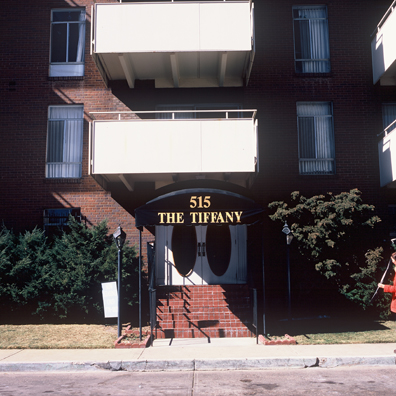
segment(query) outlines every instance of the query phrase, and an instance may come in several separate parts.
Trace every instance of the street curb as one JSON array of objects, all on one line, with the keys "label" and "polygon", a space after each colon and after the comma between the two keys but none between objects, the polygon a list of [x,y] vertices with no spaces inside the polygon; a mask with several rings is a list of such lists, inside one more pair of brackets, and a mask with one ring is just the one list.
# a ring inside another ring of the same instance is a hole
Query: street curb
[{"label": "street curb", "polygon": [[257,370],[266,369],[289,368],[306,368],[316,366],[317,360],[316,358],[248,358],[244,359],[226,359],[222,360],[218,359],[208,360],[196,360],[196,371],[201,371],[232,370]]},{"label": "street curb", "polygon": [[343,366],[360,366],[365,365],[363,366],[386,365],[396,365],[396,356],[371,356],[369,357],[345,357],[341,358],[337,357],[323,357],[319,358],[319,367],[328,368]]},{"label": "street curb", "polygon": [[157,372],[160,371],[216,371],[249,370],[278,369],[282,368],[289,369],[299,369],[315,367],[322,368],[333,368],[343,366],[387,366],[396,365],[396,357],[392,356],[373,356],[369,357],[307,357],[285,358],[256,358],[234,359],[215,359],[151,360],[119,361],[95,362],[20,362],[0,363],[0,372],[76,372],[99,371]]}]

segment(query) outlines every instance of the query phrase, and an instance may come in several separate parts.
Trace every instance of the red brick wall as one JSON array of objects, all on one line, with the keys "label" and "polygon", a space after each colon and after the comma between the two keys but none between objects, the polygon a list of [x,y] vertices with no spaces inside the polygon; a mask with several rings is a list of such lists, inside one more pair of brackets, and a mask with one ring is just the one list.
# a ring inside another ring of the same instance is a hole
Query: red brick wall
[{"label": "red brick wall", "polygon": [[[375,1],[331,1],[327,3],[329,24],[331,67],[331,72],[325,76],[303,76],[294,72],[294,59],[292,17],[292,6],[298,4],[319,4],[313,1],[304,2],[286,1],[266,1],[255,3],[256,17],[264,16],[261,28],[262,34],[256,40],[266,40],[258,43],[257,54],[250,83],[251,91],[248,96],[249,105],[258,107],[261,142],[260,170],[262,170],[257,187],[266,202],[281,198],[297,189],[307,194],[312,194],[330,191],[338,192],[357,187],[363,191],[365,199],[377,203],[384,202],[379,187],[379,175],[377,153],[377,133],[382,129],[381,112],[381,90],[372,84],[370,36],[383,12],[375,14]],[[336,149],[336,174],[332,176],[300,176],[298,172],[298,151],[296,105],[297,101],[329,101],[333,103],[334,126]],[[260,69],[267,72],[258,74]]]},{"label": "red brick wall", "polygon": [[[91,111],[124,110],[153,110],[157,104],[172,103],[241,103],[244,108],[258,108],[260,151],[260,173],[250,193],[263,206],[276,199],[287,199],[295,189],[309,195],[331,191],[336,193],[358,187],[363,193],[363,201],[375,204],[379,214],[385,216],[388,202],[396,203],[395,194],[379,187],[379,176],[376,134],[382,130],[381,105],[382,101],[396,101],[396,90],[392,87],[381,87],[372,83],[370,35],[392,1],[366,0],[332,0],[327,2],[330,34],[331,72],[325,76],[302,76],[294,73],[294,59],[292,17],[292,6],[299,4],[317,4],[317,1],[267,0],[255,0],[256,42],[256,56],[248,87],[231,89],[130,89],[123,83],[106,88],[89,54],[90,17],[92,0],[22,0],[3,4],[0,19],[3,57],[0,66],[1,95],[0,218],[7,227],[20,231],[42,224],[42,209],[64,207],[80,207],[89,224],[95,224],[107,217],[111,231],[121,224],[133,242],[137,241],[138,233],[134,228],[133,209],[158,193],[153,190],[143,195],[124,191],[121,205],[88,175],[88,125]],[[85,121],[84,126],[83,175],[80,180],[59,182],[45,178],[45,161],[48,105],[84,103]],[[296,111],[296,101],[332,101],[334,108],[334,123],[336,147],[336,174],[332,176],[301,176],[298,172],[298,153]],[[85,61],[85,77],[81,80],[50,80],[48,76],[51,9],[86,5],[87,15]],[[147,231],[145,237],[152,239]]]},{"label": "red brick wall", "polygon": [[[134,218],[88,175],[88,132],[91,119],[90,112],[97,111],[130,110],[105,87],[90,55],[90,18],[92,1],[44,0],[34,2],[23,0],[17,4],[10,2],[2,7],[1,19],[3,48],[1,53],[6,54],[1,63],[1,84],[2,94],[0,98],[2,128],[1,137],[1,154],[0,159],[1,175],[0,218],[7,227],[19,232],[37,225],[41,227],[43,222],[43,210],[47,208],[80,207],[89,225],[96,224],[104,219],[108,219],[109,231],[113,232],[120,223],[133,244],[138,242],[138,233],[134,226]],[[47,129],[48,105],[84,104],[84,112],[83,163],[82,178],[77,180],[57,180],[45,178],[46,139]],[[51,9],[75,7],[85,5],[87,14],[85,60],[85,76],[82,80],[64,79],[52,79],[48,78]]]},{"label": "red brick wall", "polygon": [[[128,94],[129,90],[124,82],[112,84],[113,94],[120,98],[131,108],[140,110],[155,109],[157,104],[198,103],[239,103],[245,108],[256,108],[258,112],[260,149],[260,172],[256,182],[250,192],[256,200],[265,206],[273,200],[287,199],[292,191],[298,190],[307,196],[330,191],[336,193],[356,188],[362,190],[364,201],[375,204],[381,214],[386,217],[387,200],[396,200],[393,193],[386,199],[386,189],[380,189],[377,147],[377,135],[382,129],[381,103],[385,101],[396,101],[396,88],[373,85],[371,63],[371,34],[391,2],[371,0],[357,1],[347,1],[336,0],[327,2],[330,40],[331,72],[324,75],[302,75],[295,72],[292,15],[292,6],[300,4],[319,4],[315,1],[268,0],[255,2],[256,40],[256,54],[249,84],[246,88],[182,89],[136,89],[134,95]],[[336,174],[329,176],[299,176],[296,104],[299,101],[328,101],[333,103],[334,126],[336,150]]]}]

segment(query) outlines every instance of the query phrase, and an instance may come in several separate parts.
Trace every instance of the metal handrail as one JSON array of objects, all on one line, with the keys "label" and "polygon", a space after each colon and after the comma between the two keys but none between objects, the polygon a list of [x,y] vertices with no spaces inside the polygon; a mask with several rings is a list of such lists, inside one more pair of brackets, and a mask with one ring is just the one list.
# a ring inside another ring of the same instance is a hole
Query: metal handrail
[{"label": "metal handrail", "polygon": [[147,242],[146,247],[147,245],[147,253],[150,271],[149,272],[149,307],[150,329],[150,346],[153,346],[154,341],[155,337],[154,332],[156,328],[157,319],[156,314],[156,295],[155,272],[155,248],[154,246],[155,242]]},{"label": "metal handrail", "polygon": [[[257,109],[237,109],[221,110],[215,109],[217,110],[169,110],[147,111],[101,111],[89,112],[89,113],[95,121],[95,115],[101,114],[105,115],[106,114],[110,115],[111,114],[117,114],[119,122],[121,119],[121,115],[126,114],[172,114],[172,119],[176,119],[174,117],[175,114],[192,113],[225,113],[225,119],[228,119],[228,113],[246,113],[248,112],[252,113],[252,119],[255,119],[257,113]],[[164,121],[167,119],[157,119],[160,121]]]},{"label": "metal handrail", "polygon": [[[383,131],[378,134],[377,133],[377,137],[381,136],[383,133],[385,137],[386,135],[387,137],[388,131],[392,126],[396,126],[396,120],[393,121],[393,122],[386,127]],[[396,0],[395,1],[396,3]]]},{"label": "metal handrail", "polygon": [[257,295],[257,290],[256,288],[252,288],[251,290],[252,294],[251,299],[252,297],[252,305],[253,313],[252,322],[252,326],[255,328],[256,344],[258,344],[258,336],[259,338],[258,329],[258,314]]},{"label": "metal handrail", "polygon": [[393,2],[384,15],[378,24],[373,32],[370,37],[377,33],[384,23],[385,21],[392,13],[396,8],[396,0],[393,1]]}]

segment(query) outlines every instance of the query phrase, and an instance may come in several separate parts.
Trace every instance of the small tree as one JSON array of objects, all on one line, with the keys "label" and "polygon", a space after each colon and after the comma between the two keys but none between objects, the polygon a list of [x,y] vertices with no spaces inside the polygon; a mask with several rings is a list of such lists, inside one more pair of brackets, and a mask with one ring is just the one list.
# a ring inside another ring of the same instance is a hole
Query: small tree
[{"label": "small tree", "polygon": [[[276,211],[268,217],[274,221],[288,222],[292,232],[297,241],[297,247],[307,264],[311,265],[329,281],[338,291],[349,299],[366,307],[377,285],[376,275],[383,260],[383,249],[379,247],[372,247],[372,228],[382,220],[377,216],[373,215],[374,206],[362,203],[360,190],[354,189],[337,195],[330,193],[326,195],[317,195],[310,198],[305,197],[296,192],[291,193],[291,204],[281,201],[276,201],[269,204],[269,208]],[[377,304],[383,305],[383,299],[379,299]]]}]

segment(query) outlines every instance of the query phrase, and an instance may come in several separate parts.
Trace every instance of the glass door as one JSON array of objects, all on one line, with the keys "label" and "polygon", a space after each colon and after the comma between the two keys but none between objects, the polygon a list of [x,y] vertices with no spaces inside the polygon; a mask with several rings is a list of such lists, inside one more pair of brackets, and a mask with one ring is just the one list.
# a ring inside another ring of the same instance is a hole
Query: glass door
[{"label": "glass door", "polygon": [[156,226],[156,247],[157,285],[191,285],[214,284],[241,284],[246,283],[246,226],[225,226],[211,225],[207,226]]}]

